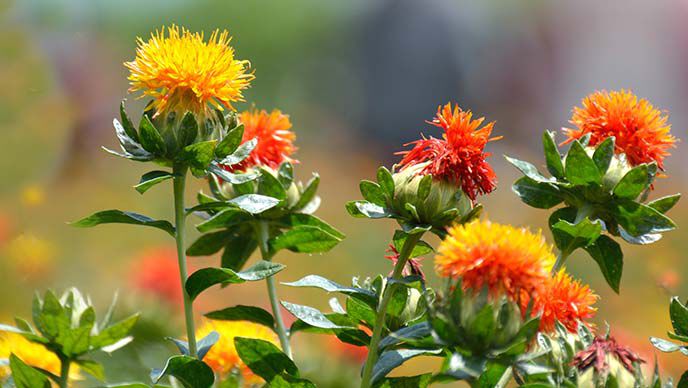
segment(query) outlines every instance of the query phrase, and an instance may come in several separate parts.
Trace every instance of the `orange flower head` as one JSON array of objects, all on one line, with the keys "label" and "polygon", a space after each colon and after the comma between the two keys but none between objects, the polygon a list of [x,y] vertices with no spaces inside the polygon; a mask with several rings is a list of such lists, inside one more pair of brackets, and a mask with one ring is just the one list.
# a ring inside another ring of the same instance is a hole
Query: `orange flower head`
[{"label": "orange flower head", "polygon": [[[29,366],[45,370],[59,376],[61,371],[61,363],[57,356],[42,345],[28,340],[18,333],[6,332],[0,332],[0,359],[9,359],[10,355],[13,354]],[[11,372],[9,366],[0,366],[0,380],[9,376]],[[72,379],[77,379],[81,377],[77,366],[73,365],[68,376]]]},{"label": "orange flower head", "polygon": [[138,37],[137,55],[134,60],[124,64],[130,71],[129,79],[131,84],[130,92],[140,91],[145,95],[152,97],[156,115],[166,111],[174,111],[183,114],[188,110],[200,116],[206,116],[211,108],[222,110],[224,108],[233,109],[232,102],[243,101],[242,90],[246,89],[254,78],[253,74],[248,72],[250,65],[248,61],[235,59],[234,50],[230,45],[231,39],[228,32],[215,30],[206,42],[202,33],[193,33],[186,29],[171,25],[165,34],[165,28],[156,31],[147,42]]},{"label": "orange flower head", "polygon": [[180,283],[175,249],[167,247],[160,247],[148,250],[142,254],[140,258],[136,260],[132,263],[132,271],[133,275],[131,279],[133,288],[142,292],[156,297],[168,303],[172,306],[180,306],[183,298],[182,289]]},{"label": "orange flower head", "polygon": [[243,362],[238,355],[234,342],[235,337],[241,337],[265,340],[274,344],[279,347],[278,339],[275,333],[267,327],[252,322],[244,321],[226,321],[206,320],[203,326],[199,328],[196,334],[197,339],[203,338],[211,332],[216,331],[220,336],[219,340],[212,347],[205,356],[203,361],[209,365],[216,373],[223,377],[233,373],[237,373],[241,376],[245,386],[251,386],[263,383],[263,380],[252,372]]},{"label": "orange flower head", "polygon": [[446,181],[461,187],[464,192],[473,200],[480,194],[485,194],[493,191],[496,185],[496,176],[491,166],[487,163],[486,159],[490,154],[483,151],[488,142],[500,138],[489,138],[495,122],[489,123],[481,127],[485,118],[472,119],[472,111],[464,111],[457,105],[453,106],[449,103],[438,107],[436,117],[428,123],[440,128],[444,131],[441,139],[430,137],[421,139],[405,145],[414,145],[411,150],[399,152],[403,157],[399,164],[401,169],[422,163],[430,162],[418,173],[424,175],[430,174],[436,179]]},{"label": "orange flower head", "polygon": [[670,133],[670,126],[667,122],[668,117],[646,100],[637,98],[632,92],[624,90],[608,92],[603,90],[592,93],[582,100],[582,107],[574,107],[570,123],[576,126],[576,129],[563,128],[568,138],[563,145],[590,133],[590,146],[595,146],[607,138],[613,136],[615,137],[616,152],[625,154],[628,160],[633,166],[644,163],[656,162],[659,168],[663,170],[663,159],[669,155],[668,149],[675,145],[676,139]]},{"label": "orange flower head", "polygon": [[475,221],[468,224],[454,226],[448,230],[448,234],[439,246],[435,262],[436,270],[440,277],[462,278],[463,288],[477,290],[487,287],[493,296],[503,293],[513,299],[519,299],[522,293],[530,294],[540,292],[549,276],[549,272],[555,261],[551,245],[547,244],[540,233],[533,233],[526,229],[483,221]]},{"label": "orange flower head", "polygon": [[[533,311],[541,313],[540,330],[546,332],[552,332],[555,328],[555,322],[559,320],[572,334],[576,332],[579,322],[584,323],[595,315],[597,309],[593,306],[599,298],[589,287],[570,277],[564,270],[560,270],[556,275],[548,279],[542,292],[534,296]],[[529,298],[525,298],[521,301],[523,312],[529,302]]]},{"label": "orange flower head", "polygon": [[283,162],[287,161],[294,162],[290,157],[297,149],[293,144],[296,137],[294,132],[290,130],[292,126],[289,116],[276,109],[269,113],[265,110],[252,109],[252,110],[242,112],[239,117],[241,122],[244,126],[244,131],[242,143],[255,138],[258,140],[257,144],[247,159],[236,165],[229,167],[230,171],[238,171],[257,166],[263,166],[272,168],[276,168]]}]

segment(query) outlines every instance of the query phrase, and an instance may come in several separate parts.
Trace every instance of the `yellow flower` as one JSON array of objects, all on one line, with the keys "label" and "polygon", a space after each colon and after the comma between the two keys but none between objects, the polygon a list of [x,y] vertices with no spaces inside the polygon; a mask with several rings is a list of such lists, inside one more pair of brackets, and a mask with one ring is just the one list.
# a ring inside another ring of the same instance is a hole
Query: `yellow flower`
[{"label": "yellow flower", "polygon": [[279,347],[278,339],[275,333],[265,326],[246,321],[225,321],[207,320],[203,326],[197,330],[196,337],[199,339],[204,337],[212,331],[216,331],[220,335],[220,339],[213,346],[203,359],[220,377],[226,376],[234,372],[238,373],[241,377],[245,385],[261,384],[263,380],[249,369],[238,356],[234,343],[234,337],[240,337],[251,338],[264,340],[272,343]]},{"label": "yellow flower", "polygon": [[42,187],[35,185],[31,185],[24,188],[21,193],[21,201],[24,206],[29,207],[35,207],[39,206],[43,204],[45,200],[45,193]]},{"label": "yellow flower", "polygon": [[167,35],[164,28],[156,31],[147,42],[139,38],[136,58],[132,61],[124,64],[130,71],[131,92],[139,91],[154,98],[153,106],[156,110],[156,115],[162,112],[173,111],[181,114],[190,111],[201,117],[206,116],[212,107],[221,110],[225,107],[234,110],[232,102],[243,101],[242,90],[248,88],[250,81],[254,79],[254,75],[248,72],[250,61],[234,59],[234,50],[229,44],[231,40],[228,32],[215,30],[206,43],[202,33],[193,33],[186,29],[173,25],[167,28]]},{"label": "yellow flower", "polygon": [[54,245],[47,241],[30,234],[23,234],[18,236],[9,242],[6,248],[6,253],[10,263],[15,269],[21,275],[33,278],[39,278],[52,270],[56,251]]},{"label": "yellow flower", "polygon": [[550,276],[549,272],[554,265],[555,259],[551,245],[547,244],[540,233],[533,233],[526,229],[483,221],[475,221],[468,224],[455,226],[449,229],[447,237],[440,243],[435,261],[436,270],[440,276],[453,278],[460,277],[464,288],[469,288],[478,291],[486,286],[493,296],[503,291],[512,299],[518,300],[523,293],[531,294],[541,292]]},{"label": "yellow flower", "polygon": [[[19,334],[7,332],[2,332],[0,335],[0,359],[8,359],[12,353],[29,366],[43,369],[57,375],[60,375],[61,369],[61,364],[57,356],[42,345],[29,341]],[[4,379],[10,375],[10,370],[9,366],[2,366],[0,369],[0,379]],[[80,378],[80,374],[74,365],[70,370],[70,378],[75,379]]]}]

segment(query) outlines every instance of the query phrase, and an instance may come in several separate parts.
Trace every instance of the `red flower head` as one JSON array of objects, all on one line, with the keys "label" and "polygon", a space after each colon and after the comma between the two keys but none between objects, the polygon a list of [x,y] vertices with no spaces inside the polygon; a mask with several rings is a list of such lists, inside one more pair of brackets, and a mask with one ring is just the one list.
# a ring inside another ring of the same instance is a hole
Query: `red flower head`
[{"label": "red flower head", "polygon": [[[552,332],[555,327],[555,322],[559,321],[570,331],[575,333],[579,323],[591,319],[595,314],[596,310],[593,306],[598,297],[589,287],[571,278],[565,271],[561,270],[557,274],[546,281],[544,289],[534,296],[533,312],[541,313],[540,330],[546,332]],[[521,298],[522,311],[525,311],[529,303],[530,297]]]},{"label": "red flower head", "polygon": [[257,166],[264,166],[272,168],[277,168],[282,162],[289,161],[296,161],[289,157],[297,150],[293,143],[296,137],[295,133],[290,130],[292,126],[289,116],[276,109],[269,113],[264,110],[251,109],[253,110],[242,112],[239,117],[241,122],[244,126],[244,131],[242,143],[254,138],[258,140],[257,144],[247,159],[239,164],[227,168],[232,171],[238,171]]},{"label": "red flower head", "polygon": [[609,363],[608,356],[616,359],[631,373],[635,373],[634,363],[644,363],[645,361],[637,354],[629,348],[618,344],[614,338],[610,337],[606,338],[602,337],[596,337],[588,348],[578,353],[574,358],[572,364],[582,371],[592,367],[598,374],[605,375],[609,372]]},{"label": "red flower head", "polygon": [[670,126],[667,122],[668,117],[646,100],[637,98],[632,92],[624,90],[608,92],[603,90],[590,94],[582,100],[582,107],[575,107],[570,121],[577,129],[562,128],[568,137],[563,145],[588,134],[591,134],[589,145],[595,146],[609,137],[615,136],[616,153],[625,153],[628,160],[632,166],[644,163],[656,162],[659,168],[663,170],[663,159],[669,155],[668,149],[672,147],[677,139],[670,134]]},{"label": "red flower head", "polygon": [[[420,262],[423,258],[416,258],[411,257],[407,261],[402,273],[403,276],[407,276],[416,275],[420,276],[425,281],[425,276],[422,270],[422,265]],[[396,266],[400,255],[396,248],[395,248],[393,244],[390,244],[386,252],[390,254],[384,258],[391,260],[394,266]]]},{"label": "red flower head", "polygon": [[444,133],[441,139],[430,137],[421,139],[405,145],[413,145],[412,150],[399,152],[403,157],[399,165],[402,169],[407,167],[428,162],[427,166],[418,174],[430,174],[436,179],[448,181],[461,187],[464,192],[473,200],[480,194],[485,194],[494,190],[496,182],[496,176],[492,168],[486,161],[489,153],[484,152],[485,145],[490,141],[500,139],[489,137],[494,125],[493,121],[479,128],[485,119],[483,117],[473,120],[471,111],[464,111],[457,105],[453,106],[449,103],[438,108],[436,117],[429,123],[442,129]]},{"label": "red flower head", "polygon": [[155,296],[169,303],[174,306],[178,306],[182,301],[183,296],[177,267],[176,252],[173,248],[163,247],[147,250],[140,259],[136,260],[133,264],[133,273],[132,284],[135,289]]}]

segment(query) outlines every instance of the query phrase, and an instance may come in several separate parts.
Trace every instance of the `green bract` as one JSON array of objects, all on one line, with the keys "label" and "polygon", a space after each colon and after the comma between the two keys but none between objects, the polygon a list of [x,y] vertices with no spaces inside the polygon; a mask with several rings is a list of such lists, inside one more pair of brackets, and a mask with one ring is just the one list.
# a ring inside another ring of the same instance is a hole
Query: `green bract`
[{"label": "green bract", "polygon": [[461,223],[470,221],[478,216],[482,209],[481,205],[474,206],[461,188],[449,183],[436,180],[430,175],[417,175],[426,164],[420,164],[392,174],[384,167],[380,167],[377,174],[377,183],[365,180],[360,182],[360,190],[365,200],[347,202],[346,209],[353,217],[382,218],[395,218],[406,232],[417,231],[430,231],[442,237],[445,232],[445,228],[457,222]]},{"label": "green bract", "polygon": [[[28,340],[42,345],[55,354],[62,364],[63,370],[71,364],[79,365],[81,369],[99,380],[103,380],[105,376],[102,365],[86,357],[92,352],[99,351],[110,353],[128,344],[133,339],[128,335],[138,318],[137,314],[115,323],[111,323],[114,307],[114,301],[103,319],[98,322],[89,298],[85,298],[77,289],[70,289],[59,298],[51,291],[47,291],[42,299],[37,295],[33,301],[33,325],[20,318],[16,318],[16,326],[0,325],[0,331],[18,333]],[[17,388],[31,388],[42,385],[46,377],[60,384],[69,375],[57,376],[47,371],[35,369],[25,364],[15,357],[10,363]],[[17,381],[17,376],[27,379]],[[40,374],[45,375],[41,379]]]},{"label": "green bract", "polygon": [[574,141],[565,156],[560,155],[552,132],[547,131],[542,135],[545,157],[551,177],[546,177],[531,163],[509,157],[505,158],[525,175],[514,183],[512,189],[524,203],[536,208],[547,209],[564,204],[550,216],[549,224],[556,244],[564,259],[577,249],[582,247],[597,262],[609,285],[618,293],[623,264],[621,246],[610,236],[619,237],[632,244],[648,244],[659,240],[662,233],[676,228],[674,222],[664,214],[679,201],[680,194],[665,197],[650,202],[646,201],[657,173],[657,164],[649,163],[631,167],[623,154],[615,154],[614,137],[608,138],[593,148],[587,146],[588,138]]}]

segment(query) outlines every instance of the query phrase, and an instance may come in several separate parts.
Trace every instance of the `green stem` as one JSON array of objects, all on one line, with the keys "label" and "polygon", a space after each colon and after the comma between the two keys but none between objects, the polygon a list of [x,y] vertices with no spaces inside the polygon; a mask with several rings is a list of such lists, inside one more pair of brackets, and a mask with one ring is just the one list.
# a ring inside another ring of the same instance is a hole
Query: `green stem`
[{"label": "green stem", "polygon": [[61,365],[61,369],[59,385],[60,388],[67,388],[69,385],[69,374],[70,370],[71,362],[68,358],[64,357],[60,357]]},{"label": "green stem", "polygon": [[174,190],[175,224],[175,234],[180,280],[183,292],[183,299],[187,336],[190,356],[197,357],[197,347],[195,335],[194,321],[192,301],[185,288],[185,283],[188,277],[187,268],[185,241],[185,221],[186,217],[184,203],[185,185],[187,170],[187,166],[175,166],[173,170],[174,174],[174,178],[173,182]]},{"label": "green stem", "polygon": [[[275,320],[277,332],[282,349],[288,357],[293,358],[286,327],[283,320],[280,309],[280,306],[277,294],[274,276],[271,276],[266,279],[267,288],[272,310]],[[265,221],[258,221],[257,229],[260,251],[261,249],[262,260],[271,261],[272,257],[269,252],[268,244],[269,236],[269,232],[268,223]]]},{"label": "green stem", "polygon": [[[558,255],[554,265],[551,272],[552,275],[556,274],[563,266],[567,258],[571,255],[572,251],[562,250]],[[593,213],[593,209],[590,205],[585,205],[577,209],[576,217],[573,224],[577,224],[582,221]]]},{"label": "green stem", "polygon": [[[377,347],[380,342],[386,316],[387,307],[393,295],[396,284],[390,284],[388,282],[383,291],[381,303],[378,306],[375,324],[368,350],[368,354],[362,375],[361,388],[369,388],[371,385],[371,379],[374,366],[379,356]],[[410,255],[414,248],[422,237],[422,233],[416,233],[408,236],[403,246],[393,272],[392,279],[399,279]]]}]

